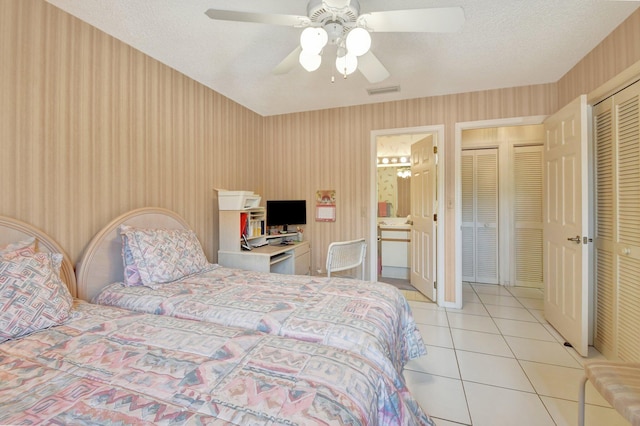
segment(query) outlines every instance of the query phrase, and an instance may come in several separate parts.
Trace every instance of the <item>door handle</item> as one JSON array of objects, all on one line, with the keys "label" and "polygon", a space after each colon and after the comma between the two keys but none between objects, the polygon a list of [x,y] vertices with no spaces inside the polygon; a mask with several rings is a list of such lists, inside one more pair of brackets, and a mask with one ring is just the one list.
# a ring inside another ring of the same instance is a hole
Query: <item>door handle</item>
[{"label": "door handle", "polygon": [[571,241],[576,243],[579,244],[581,243],[581,239],[579,235],[578,236],[571,238],[567,238],[568,241]]}]

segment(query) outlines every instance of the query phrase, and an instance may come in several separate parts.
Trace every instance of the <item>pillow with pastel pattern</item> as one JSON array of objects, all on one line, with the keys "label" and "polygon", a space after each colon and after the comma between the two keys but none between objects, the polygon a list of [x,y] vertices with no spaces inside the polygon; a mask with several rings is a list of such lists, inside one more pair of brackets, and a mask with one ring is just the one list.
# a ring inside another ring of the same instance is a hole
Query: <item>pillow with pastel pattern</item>
[{"label": "pillow with pastel pattern", "polygon": [[36,241],[35,236],[27,239],[11,243],[1,248],[0,249],[0,258],[5,259],[10,259],[14,258],[18,256],[30,256],[36,253]]},{"label": "pillow with pastel pattern", "polygon": [[141,279],[134,259],[129,246],[128,239],[126,234],[121,234],[122,240],[122,254],[124,269],[124,285],[129,287],[140,286],[144,285]]},{"label": "pillow with pastel pattern", "polygon": [[11,259],[0,259],[0,343],[7,340],[25,335],[63,323],[69,316],[73,300],[66,286],[59,277],[59,270],[62,259],[62,254],[42,253],[37,253],[32,256],[17,256]]},{"label": "pillow with pastel pattern", "polygon": [[[125,284],[132,285],[139,285],[138,280],[144,285],[153,288],[158,288],[160,284],[171,282],[199,272],[206,268],[208,263],[196,234],[192,230],[176,229],[148,229],[136,228],[126,225],[121,225],[120,230],[123,240],[123,257],[125,268]],[[132,269],[131,265],[135,266],[137,272]]]}]

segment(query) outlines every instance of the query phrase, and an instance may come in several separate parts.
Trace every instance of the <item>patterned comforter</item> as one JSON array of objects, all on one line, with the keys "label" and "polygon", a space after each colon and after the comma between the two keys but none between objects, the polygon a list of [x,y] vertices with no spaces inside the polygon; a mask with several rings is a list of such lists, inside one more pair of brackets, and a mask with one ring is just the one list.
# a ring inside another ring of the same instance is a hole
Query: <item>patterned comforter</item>
[{"label": "patterned comforter", "polygon": [[64,324],[0,344],[0,424],[139,424],[310,425],[433,425],[406,389],[393,386],[397,380],[384,374],[364,357],[328,346],[274,336],[250,330],[219,326],[165,316],[148,315],[76,301],[71,319]]},{"label": "patterned comforter", "polygon": [[204,321],[222,325],[240,327],[305,341],[322,343],[330,346],[355,352],[373,361],[387,374],[400,373],[407,361],[426,354],[426,350],[406,300],[395,287],[382,283],[373,283],[349,279],[273,274],[218,267],[160,287],[156,290],[141,286],[129,287],[116,283],[106,287],[92,302],[99,304],[115,306],[130,310]]}]

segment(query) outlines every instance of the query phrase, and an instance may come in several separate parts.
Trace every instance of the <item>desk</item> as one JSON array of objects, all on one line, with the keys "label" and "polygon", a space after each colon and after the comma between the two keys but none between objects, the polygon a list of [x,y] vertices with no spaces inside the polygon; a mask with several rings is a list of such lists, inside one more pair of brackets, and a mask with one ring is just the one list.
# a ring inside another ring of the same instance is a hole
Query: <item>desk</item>
[{"label": "desk", "polygon": [[306,275],[310,274],[310,246],[308,241],[303,241],[288,245],[267,245],[255,248],[250,251],[218,251],[218,263],[223,266],[228,267],[256,271],[286,274]]}]

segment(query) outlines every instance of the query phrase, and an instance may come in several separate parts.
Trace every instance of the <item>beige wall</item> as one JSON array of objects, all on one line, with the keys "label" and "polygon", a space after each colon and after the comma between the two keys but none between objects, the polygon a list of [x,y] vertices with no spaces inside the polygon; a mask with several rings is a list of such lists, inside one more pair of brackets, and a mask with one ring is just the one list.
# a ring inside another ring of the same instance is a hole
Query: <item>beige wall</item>
[{"label": "beige wall", "polygon": [[[40,0],[4,0],[0,2],[0,183],[2,198],[0,214],[19,218],[46,230],[64,246],[75,261],[94,233],[116,215],[140,206],[160,206],[176,210],[194,227],[212,260],[216,249],[212,187],[253,190],[268,198],[306,198],[311,209],[316,189],[337,190],[337,221],[333,223],[308,223],[306,238],[312,242],[314,269],[323,264],[328,242],[366,235],[369,221],[369,179],[370,134],[373,130],[444,124],[446,129],[443,147],[447,166],[451,165],[455,123],[508,117],[550,114],[579,93],[587,92],[640,59],[639,10],[558,83],[366,105],[263,118],[256,114]],[[447,300],[453,300],[453,244],[447,244]],[[453,241],[453,210],[447,210],[446,241]],[[447,167],[445,186],[448,195],[454,191],[453,167]],[[604,67],[600,62],[603,57],[615,59]]]},{"label": "beige wall", "polygon": [[92,236],[114,217],[131,209],[146,206],[166,207],[180,213],[198,234],[210,259],[218,251],[214,228],[213,188],[261,190],[262,117],[254,113],[41,0],[1,0],[0,5],[0,190],[1,196],[0,215],[15,217],[41,228],[53,236],[76,262]]}]

